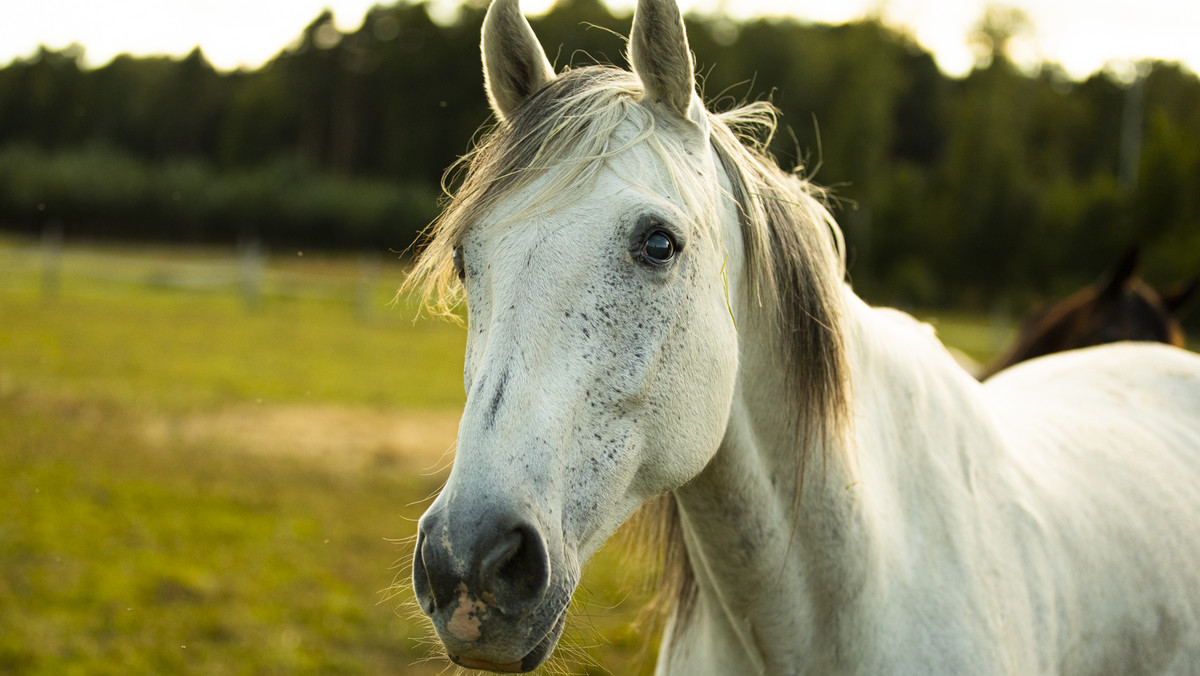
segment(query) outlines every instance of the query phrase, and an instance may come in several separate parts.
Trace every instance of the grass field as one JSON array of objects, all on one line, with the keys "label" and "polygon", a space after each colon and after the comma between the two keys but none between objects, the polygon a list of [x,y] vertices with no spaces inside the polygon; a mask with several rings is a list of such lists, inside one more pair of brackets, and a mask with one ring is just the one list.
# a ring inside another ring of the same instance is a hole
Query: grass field
[{"label": "grass field", "polygon": [[[249,302],[237,285],[238,264],[232,253],[66,247],[47,283],[36,245],[0,240],[0,626],[0,673],[41,674],[195,673],[200,674],[437,674],[447,670],[428,642],[426,624],[412,615],[407,562],[416,520],[445,477],[461,404],[462,329],[442,321],[419,321],[411,303],[389,304],[404,272],[398,261],[288,254],[263,259],[257,296]],[[632,620],[646,596],[618,547],[603,553],[587,573],[577,619],[569,630],[570,656],[555,667],[567,673],[631,673],[629,663],[647,648]],[[196,283],[207,275],[231,284]]]},{"label": "grass field", "polygon": [[[96,246],[41,249],[37,243],[0,239],[0,674],[437,674],[448,670],[428,641],[425,621],[413,615],[407,563],[416,520],[445,478],[463,396],[460,375],[465,333],[450,323],[414,319],[416,308],[408,299],[390,303],[404,273],[400,261],[292,252],[248,260],[231,251],[112,249]],[[636,619],[647,598],[647,576],[619,543],[602,550],[586,572],[562,659],[546,673],[648,674],[654,650]],[[943,314],[931,319],[945,340],[982,361],[1007,337],[1005,322]]]}]

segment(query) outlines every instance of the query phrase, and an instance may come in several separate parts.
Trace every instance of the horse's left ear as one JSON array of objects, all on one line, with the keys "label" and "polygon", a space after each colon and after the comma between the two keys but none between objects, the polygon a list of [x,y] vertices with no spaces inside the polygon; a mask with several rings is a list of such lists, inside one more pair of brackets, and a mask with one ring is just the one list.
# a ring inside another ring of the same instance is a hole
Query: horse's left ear
[{"label": "horse's left ear", "polygon": [[642,82],[645,90],[643,101],[662,105],[671,112],[702,124],[702,110],[692,110],[694,93],[694,64],[687,40],[682,13],[676,0],[638,0],[629,42],[629,57],[633,70]]},{"label": "horse's left ear", "polygon": [[502,120],[507,120],[516,108],[535,92],[555,77],[553,69],[527,20],[521,13],[518,0],[493,0],[488,8],[482,29],[481,46],[485,85],[489,100],[495,114]]},{"label": "horse's left ear", "polygon": [[1128,285],[1136,278],[1138,270],[1140,257],[1140,247],[1132,244],[1123,254],[1116,264],[1094,283],[1100,296],[1106,298],[1114,298],[1122,294]]},{"label": "horse's left ear", "polygon": [[1200,275],[1187,282],[1183,282],[1176,284],[1164,291],[1161,295],[1162,303],[1167,312],[1177,319],[1181,319],[1188,309],[1189,304],[1200,294]]}]

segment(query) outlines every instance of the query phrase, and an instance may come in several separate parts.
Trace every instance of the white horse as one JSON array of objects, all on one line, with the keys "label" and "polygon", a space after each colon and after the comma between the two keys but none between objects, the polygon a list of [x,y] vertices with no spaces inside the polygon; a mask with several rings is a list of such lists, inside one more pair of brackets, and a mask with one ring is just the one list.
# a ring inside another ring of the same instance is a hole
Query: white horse
[{"label": "white horse", "polygon": [[776,168],[746,132],[769,133],[774,121],[766,104],[713,115],[698,98],[681,15],[673,0],[639,0],[630,39],[631,72],[596,66],[555,73],[514,0],[493,0],[481,40],[486,87],[499,123],[467,160],[464,178],[410,279],[445,303],[467,300],[466,400],[452,473],[420,524],[413,576],[416,594],[453,662],[491,671],[531,671],[554,650],[582,563],[643,503],[668,492],[675,521],[679,597],[661,646],[658,672],[673,674],[1037,674],[1200,673],[1200,357],[1172,347],[1126,344],[1074,352],[1021,365],[981,386],[956,366],[929,329],[899,312],[869,308],[845,286],[839,232],[811,185]]}]

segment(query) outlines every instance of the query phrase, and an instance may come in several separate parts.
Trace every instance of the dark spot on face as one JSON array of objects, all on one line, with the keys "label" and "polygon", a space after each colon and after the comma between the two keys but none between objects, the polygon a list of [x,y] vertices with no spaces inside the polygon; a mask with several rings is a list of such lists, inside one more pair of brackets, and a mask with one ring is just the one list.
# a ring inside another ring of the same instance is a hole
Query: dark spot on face
[{"label": "dark spot on face", "polygon": [[507,367],[500,377],[487,411],[484,423],[484,429],[490,429],[493,427],[499,409],[503,401],[509,372]]}]

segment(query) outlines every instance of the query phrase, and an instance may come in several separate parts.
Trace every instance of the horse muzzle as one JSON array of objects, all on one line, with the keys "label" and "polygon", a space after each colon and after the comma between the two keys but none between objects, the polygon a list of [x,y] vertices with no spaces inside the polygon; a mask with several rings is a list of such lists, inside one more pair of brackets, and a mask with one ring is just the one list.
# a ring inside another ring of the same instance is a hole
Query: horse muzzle
[{"label": "horse muzzle", "polygon": [[435,506],[421,518],[413,566],[413,585],[420,608],[429,616],[451,660],[464,667],[500,672],[527,672],[537,667],[549,656],[560,637],[573,585],[554,581],[556,570],[546,540],[531,518],[511,510],[488,508],[469,509],[470,513],[453,513]]}]

